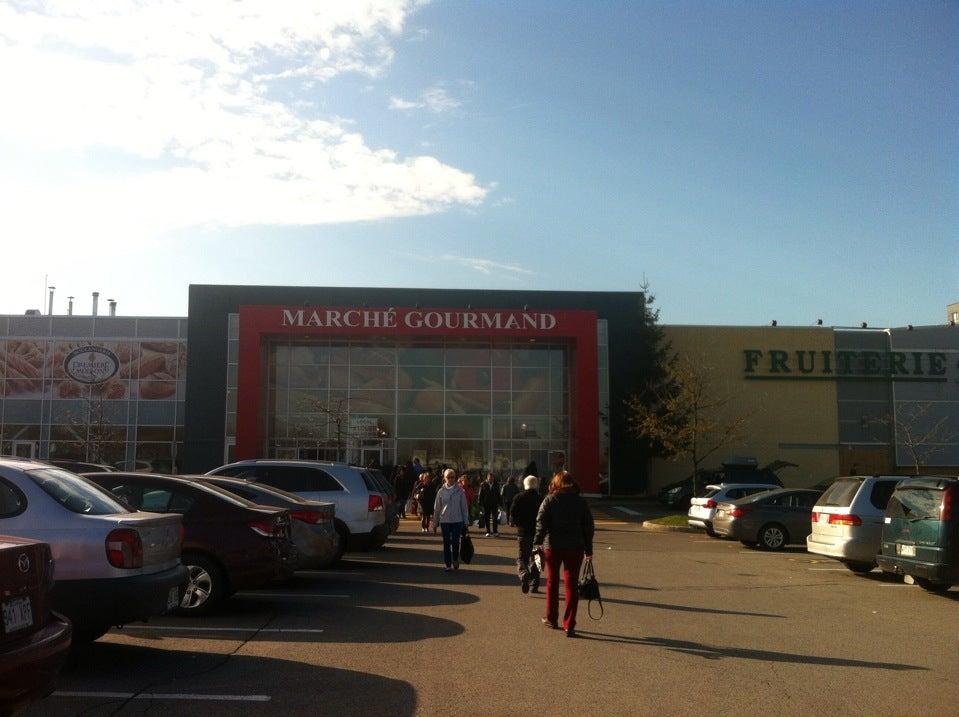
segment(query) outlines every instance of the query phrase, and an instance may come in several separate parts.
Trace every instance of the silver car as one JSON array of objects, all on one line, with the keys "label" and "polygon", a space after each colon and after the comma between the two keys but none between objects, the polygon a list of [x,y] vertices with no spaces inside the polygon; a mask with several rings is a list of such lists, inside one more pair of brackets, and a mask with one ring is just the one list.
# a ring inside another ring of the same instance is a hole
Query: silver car
[{"label": "silver car", "polygon": [[702,497],[692,497],[687,522],[690,527],[703,528],[710,537],[720,537],[713,531],[713,520],[715,516],[716,508],[720,503],[734,501],[758,493],[779,488],[780,486],[772,484],[719,484],[706,486],[706,492]]},{"label": "silver car", "polygon": [[381,547],[391,532],[386,517],[386,510],[388,499],[365,470],[345,463],[298,460],[253,459],[232,463],[210,471],[206,475],[218,475],[235,477],[274,487],[307,499],[333,502],[336,507],[336,527],[345,546],[350,543],[362,548]]},{"label": "silver car", "polygon": [[749,547],[758,545],[766,550],[780,550],[791,544],[803,544],[810,531],[810,513],[820,495],[820,491],[807,489],[778,489],[764,492],[729,503],[722,503],[717,506],[712,528],[719,535],[739,540]]},{"label": "silver car", "polygon": [[837,559],[855,573],[869,573],[876,565],[876,556],[880,548],[885,509],[902,476],[854,476],[838,478],[823,494],[815,504],[811,517],[811,532],[806,541],[808,552]]},{"label": "silver car", "polygon": [[180,516],[132,512],[103,490],[76,474],[35,461],[1,458],[0,463],[0,533],[43,541],[50,544],[56,567],[55,584],[51,592],[53,608],[69,617],[74,625],[74,641],[81,642],[95,640],[112,626],[144,620],[178,606],[188,580],[187,571],[180,561],[182,533]]}]

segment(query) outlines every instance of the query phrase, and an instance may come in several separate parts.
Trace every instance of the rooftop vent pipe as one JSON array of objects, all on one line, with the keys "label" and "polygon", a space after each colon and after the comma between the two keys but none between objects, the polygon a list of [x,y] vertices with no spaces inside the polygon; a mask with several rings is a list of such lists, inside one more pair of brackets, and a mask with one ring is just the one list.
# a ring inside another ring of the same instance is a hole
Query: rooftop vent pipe
[{"label": "rooftop vent pipe", "polygon": [[67,311],[68,315],[73,315],[73,304],[74,296],[69,296],[68,299],[68,307]]},{"label": "rooftop vent pipe", "polygon": [[92,316],[96,317],[98,312],[98,306],[99,292],[95,291],[92,294]]},{"label": "rooftop vent pipe", "polygon": [[116,307],[117,303],[116,300],[110,299],[108,300],[109,308],[109,314],[112,318],[116,316]]},{"label": "rooftop vent pipe", "polygon": [[48,312],[48,316],[53,314],[54,293],[56,286],[49,286]]}]

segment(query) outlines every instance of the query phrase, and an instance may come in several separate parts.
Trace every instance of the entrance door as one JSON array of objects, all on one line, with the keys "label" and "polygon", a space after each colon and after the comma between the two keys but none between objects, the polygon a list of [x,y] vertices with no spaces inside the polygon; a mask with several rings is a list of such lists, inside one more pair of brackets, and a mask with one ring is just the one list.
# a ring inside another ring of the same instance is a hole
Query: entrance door
[{"label": "entrance door", "polygon": [[36,457],[37,447],[37,443],[34,441],[16,441],[12,441],[12,455],[18,457],[32,459]]},{"label": "entrance door", "polygon": [[372,461],[374,467],[379,467],[383,465],[383,446],[362,446],[360,449],[360,460],[359,465],[364,467],[369,466]]}]

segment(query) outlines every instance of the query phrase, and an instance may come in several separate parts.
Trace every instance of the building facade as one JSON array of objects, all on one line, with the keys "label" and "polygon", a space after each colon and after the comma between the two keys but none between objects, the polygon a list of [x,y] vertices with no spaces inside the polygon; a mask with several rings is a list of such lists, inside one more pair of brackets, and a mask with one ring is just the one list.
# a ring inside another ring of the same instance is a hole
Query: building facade
[{"label": "building facade", "polygon": [[184,439],[187,319],[172,317],[58,316],[0,316],[0,379],[3,388],[0,406],[0,454],[45,459],[61,458],[104,463],[125,468],[147,468],[170,471],[179,467]]},{"label": "building facade", "polygon": [[190,295],[189,332],[191,344],[186,421],[186,465],[188,470],[203,470],[234,458],[258,457],[342,459],[388,465],[413,459],[456,466],[459,470],[520,473],[533,462],[542,475],[562,466],[575,472],[588,492],[599,492],[601,479],[623,475],[623,489],[635,492],[644,475],[634,442],[625,438],[625,410],[612,396],[629,394],[634,378],[628,370],[635,345],[630,336],[642,314],[642,294],[625,293],[192,286]]}]

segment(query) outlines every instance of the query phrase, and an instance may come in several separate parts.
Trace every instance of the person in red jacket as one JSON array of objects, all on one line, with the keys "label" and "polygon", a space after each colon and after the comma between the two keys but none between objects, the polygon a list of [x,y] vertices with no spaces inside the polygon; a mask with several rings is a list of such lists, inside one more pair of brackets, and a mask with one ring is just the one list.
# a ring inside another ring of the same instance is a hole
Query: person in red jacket
[{"label": "person in red jacket", "polygon": [[545,558],[547,569],[547,588],[546,615],[541,621],[548,627],[558,629],[558,607],[559,570],[562,565],[565,588],[565,609],[563,624],[567,637],[576,637],[575,628],[578,603],[578,581],[580,568],[584,559],[591,560],[593,551],[594,522],[589,506],[581,496],[579,486],[569,473],[562,471],[556,474],[550,484],[549,494],[544,500],[537,515],[536,530],[533,543],[536,547],[545,546]]}]

